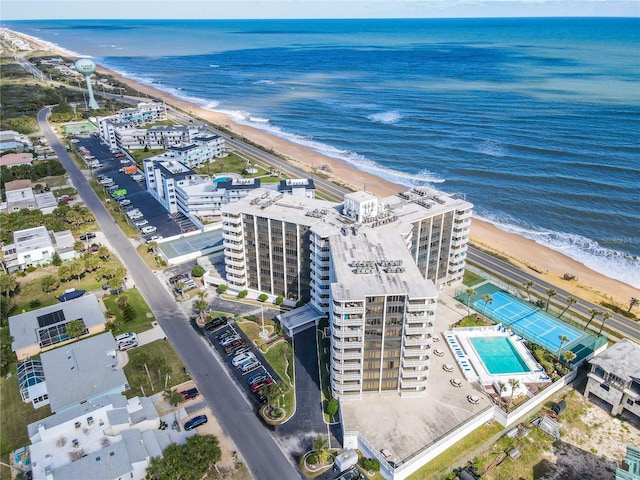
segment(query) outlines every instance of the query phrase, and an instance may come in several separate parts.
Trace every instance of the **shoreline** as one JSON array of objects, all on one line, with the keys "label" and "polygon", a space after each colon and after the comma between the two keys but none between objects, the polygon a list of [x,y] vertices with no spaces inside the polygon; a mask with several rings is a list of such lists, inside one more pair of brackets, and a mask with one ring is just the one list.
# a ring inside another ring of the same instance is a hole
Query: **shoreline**
[{"label": "shoreline", "polygon": [[[570,292],[575,295],[597,304],[604,300],[617,304],[626,310],[629,300],[640,295],[640,291],[627,283],[614,279],[596,271],[558,251],[516,234],[504,231],[487,221],[473,217],[470,238],[470,243],[490,252],[506,257],[521,269]],[[218,127],[225,129],[240,137],[274,152],[310,173],[321,165],[328,165],[331,169],[330,180],[357,190],[364,190],[379,197],[394,195],[409,188],[390,182],[339,160],[322,154],[254,127],[237,123],[225,114],[209,110],[189,101],[178,98],[169,93],[126,77],[101,65],[97,65],[96,73],[110,76],[149,97],[160,99],[170,106]],[[71,53],[51,43],[10,29],[13,34],[54,54],[69,58]],[[574,275],[577,280],[567,281],[562,278],[565,273]]]}]

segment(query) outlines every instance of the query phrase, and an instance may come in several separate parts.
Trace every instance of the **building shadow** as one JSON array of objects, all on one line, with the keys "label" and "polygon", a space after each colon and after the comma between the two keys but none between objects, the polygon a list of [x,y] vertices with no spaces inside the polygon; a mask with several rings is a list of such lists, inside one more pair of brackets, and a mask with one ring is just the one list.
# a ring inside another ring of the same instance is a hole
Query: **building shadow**
[{"label": "building shadow", "polygon": [[613,479],[615,477],[616,463],[597,454],[567,443],[560,441],[553,442],[552,453],[557,459],[555,463],[547,459],[543,459],[533,466],[533,478],[539,480],[601,480],[607,478]]}]

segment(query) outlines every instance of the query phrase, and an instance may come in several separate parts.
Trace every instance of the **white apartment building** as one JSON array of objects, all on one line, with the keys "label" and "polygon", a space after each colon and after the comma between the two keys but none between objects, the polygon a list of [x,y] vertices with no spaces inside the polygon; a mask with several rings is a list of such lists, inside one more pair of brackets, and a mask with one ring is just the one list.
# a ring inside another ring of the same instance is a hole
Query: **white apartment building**
[{"label": "white apartment building", "polygon": [[146,180],[147,189],[166,210],[171,214],[178,212],[177,189],[180,187],[184,187],[202,184],[204,182],[195,171],[179,162],[172,160],[165,160],[159,161],[154,157],[150,157],[143,162],[145,180]]},{"label": "white apartment building", "polygon": [[192,142],[168,146],[164,153],[149,158],[157,161],[172,160],[177,161],[190,168],[197,168],[222,156],[225,143],[224,139],[219,136],[203,132],[191,136]]},{"label": "white apartment building", "polygon": [[12,130],[4,130],[0,132],[0,153],[9,150],[14,150],[19,153],[24,151],[33,149],[33,145],[31,141],[27,136]]},{"label": "white apartment building", "polygon": [[75,240],[69,230],[58,232],[47,231],[46,227],[40,226],[13,232],[14,243],[2,247],[6,268],[12,273],[20,269],[25,269],[30,266],[36,266],[50,263],[54,253],[58,253],[63,261],[75,258],[77,255],[73,248]]},{"label": "white apartment building", "polygon": [[110,148],[114,149],[118,148],[116,140],[116,130],[120,128],[124,129],[133,128],[166,119],[166,107],[164,103],[147,103],[141,102],[134,108],[129,108],[123,109],[111,116],[98,118],[98,126],[100,136],[104,142],[108,144]]},{"label": "white apartment building", "polygon": [[429,359],[437,296],[437,286],[462,283],[472,205],[464,200],[422,187],[383,200],[364,192],[347,193],[343,204],[285,195],[260,189],[252,192],[243,200],[223,207],[223,235],[226,276],[229,287],[235,290],[246,289],[299,301],[308,301],[313,308],[329,316],[331,328],[331,382],[334,396],[355,399],[368,392],[395,391],[404,396],[424,395],[428,380]]}]

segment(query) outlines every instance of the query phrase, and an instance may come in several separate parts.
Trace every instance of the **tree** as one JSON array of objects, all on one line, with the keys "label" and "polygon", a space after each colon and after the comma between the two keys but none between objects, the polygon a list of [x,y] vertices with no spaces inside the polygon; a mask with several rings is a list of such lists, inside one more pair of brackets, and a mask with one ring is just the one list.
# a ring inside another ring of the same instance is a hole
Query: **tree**
[{"label": "tree", "polygon": [[247,296],[248,292],[246,289],[239,292],[238,291],[237,298],[243,298]]},{"label": "tree", "polygon": [[124,321],[127,322],[133,321],[136,315],[136,314],[135,310],[131,304],[127,303],[123,308],[122,312]]},{"label": "tree", "polygon": [[470,301],[472,297],[476,294],[476,291],[474,289],[470,288],[469,288],[465,290],[465,294],[467,297],[467,306],[468,316],[470,316]]},{"label": "tree", "polygon": [[569,350],[566,350],[568,351],[563,352],[562,356],[564,360],[567,364],[571,363],[577,356],[573,351]]},{"label": "tree", "polygon": [[85,246],[84,242],[77,240],[79,241],[75,241],[73,247],[74,251],[78,252],[79,253],[85,250]]},{"label": "tree", "polygon": [[520,381],[518,379],[512,378],[508,381],[510,388],[511,386],[511,394],[507,411],[510,411],[513,402],[515,391],[520,385]]},{"label": "tree", "polygon": [[193,306],[199,313],[199,317],[201,321],[205,321],[206,317],[206,311],[209,305],[207,301],[202,298],[200,298],[194,302]]},{"label": "tree", "polygon": [[0,275],[0,292],[7,296],[11,296],[18,287],[18,283],[15,277],[8,273],[2,272]]},{"label": "tree", "polygon": [[569,338],[565,335],[559,335],[558,337],[560,341],[557,356],[558,361],[560,357],[560,353],[564,344],[568,342],[569,342]]},{"label": "tree", "polygon": [[106,246],[102,245],[98,247],[97,256],[103,260],[108,260],[110,256],[110,252]]},{"label": "tree", "polygon": [[312,449],[317,452],[318,456],[320,459],[321,463],[326,463],[328,456],[329,442],[327,438],[323,436],[319,435],[313,440]]},{"label": "tree", "polygon": [[156,457],[150,460],[150,464],[147,470],[146,478],[150,480],[171,479],[204,478],[212,467],[220,460],[222,454],[218,440],[215,436],[207,435],[195,435],[188,438],[185,445],[171,444],[163,451],[163,457]]},{"label": "tree", "polygon": [[85,272],[84,262],[80,259],[75,259],[75,260],[69,263],[70,273],[72,277],[76,277],[77,280],[81,280],[80,279]]},{"label": "tree", "polygon": [[53,256],[52,254],[51,263],[52,265],[57,267],[61,265],[62,263],[62,261],[58,252],[54,252]]},{"label": "tree", "polygon": [[275,405],[279,405],[279,399],[282,394],[281,382],[275,382],[271,384],[264,387],[261,392],[266,396],[267,400],[267,405],[270,407],[274,407]]},{"label": "tree", "polygon": [[558,294],[557,293],[556,290],[552,289],[547,289],[545,292],[548,298],[547,299],[545,310],[546,311],[548,311],[549,306],[551,297],[552,297]]},{"label": "tree", "polygon": [[90,253],[86,253],[82,258],[84,266],[86,272],[93,272],[99,268],[103,264],[100,258]]},{"label": "tree", "polygon": [[331,399],[327,401],[325,409],[325,411],[329,416],[334,417],[338,412],[339,408],[339,404],[337,400],[333,398],[331,398]]},{"label": "tree", "polygon": [[47,275],[42,277],[40,283],[42,289],[45,293],[49,293],[55,291],[59,286],[59,281],[52,275]]},{"label": "tree", "polygon": [[282,305],[283,301],[284,301],[284,297],[282,295],[278,295],[280,296],[277,296],[274,303],[277,305]]},{"label": "tree", "polygon": [[601,335],[602,330],[606,321],[612,317],[612,315],[608,312],[604,312],[602,315],[602,320],[598,334],[599,335]]},{"label": "tree", "polygon": [[501,381],[498,381],[497,385],[498,387],[500,398],[500,404],[502,404],[502,398],[507,389],[507,387],[505,383]]},{"label": "tree", "polygon": [[222,285],[218,285],[216,289],[217,293],[222,294],[226,292],[228,288],[226,284],[220,284]]},{"label": "tree", "polygon": [[598,316],[602,315],[603,312],[602,312],[597,309],[593,308],[589,310],[589,312],[591,315],[590,319],[588,321],[584,327],[584,330],[586,330],[595,317]]},{"label": "tree", "polygon": [[129,304],[129,297],[126,295],[122,295],[121,297],[120,295],[116,302],[118,306],[121,310],[128,304]]},{"label": "tree", "polygon": [[484,302],[483,309],[483,316],[487,316],[485,315],[486,309],[488,304],[492,304],[494,300],[493,299],[492,295],[489,294],[485,294],[481,296],[481,300]]},{"label": "tree", "polygon": [[534,286],[534,281],[530,280],[523,284],[524,288],[525,287],[528,297],[529,302],[531,302],[531,297],[530,288]]},{"label": "tree", "polygon": [[261,293],[257,298],[260,302],[264,302],[268,299],[268,295],[264,293]]},{"label": "tree", "polygon": [[374,458],[363,458],[360,463],[364,470],[371,472],[372,471],[377,473],[380,469],[380,464],[378,460]]},{"label": "tree", "polygon": [[80,336],[85,330],[85,326],[82,320],[74,320],[67,323],[66,326],[66,333],[72,338],[76,338]]},{"label": "tree", "polygon": [[199,278],[203,276],[205,272],[205,270],[202,266],[198,265],[195,265],[192,269],[191,273],[192,277],[197,278]]},{"label": "tree", "polygon": [[577,303],[577,299],[573,297],[570,296],[566,298],[567,304],[566,306],[558,316],[558,318],[562,317],[569,308],[573,305]]},{"label": "tree", "polygon": [[71,271],[71,267],[69,263],[65,263],[59,267],[57,273],[58,273],[58,277],[64,282],[68,281],[72,276]]},{"label": "tree", "polygon": [[640,305],[640,301],[638,298],[632,297],[629,302],[629,307],[627,311],[629,314],[633,307],[638,307],[636,306]]}]

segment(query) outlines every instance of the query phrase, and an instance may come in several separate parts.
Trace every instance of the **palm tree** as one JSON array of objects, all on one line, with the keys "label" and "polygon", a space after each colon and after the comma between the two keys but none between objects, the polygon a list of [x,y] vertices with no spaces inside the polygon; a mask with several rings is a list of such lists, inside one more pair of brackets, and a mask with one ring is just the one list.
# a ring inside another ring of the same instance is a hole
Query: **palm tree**
[{"label": "palm tree", "polygon": [[487,316],[485,315],[486,309],[488,304],[492,304],[494,300],[493,299],[492,295],[488,294],[485,294],[481,296],[481,300],[484,302],[483,311],[483,316]]},{"label": "palm tree", "polygon": [[562,347],[564,344],[569,342],[569,338],[565,335],[559,335],[558,337],[560,341],[560,344],[558,350],[557,359],[559,360]]},{"label": "palm tree", "polygon": [[564,361],[568,364],[574,360],[577,356],[575,353],[570,350],[566,351],[562,354]]},{"label": "palm tree", "polygon": [[604,312],[602,315],[602,320],[601,325],[599,330],[598,335],[601,335],[602,330],[604,325],[606,321],[612,317],[612,315],[608,312]]},{"label": "palm tree", "polygon": [[66,326],[66,333],[72,338],[76,338],[80,336],[85,331],[85,326],[82,320],[74,320],[67,323]]},{"label": "palm tree", "polygon": [[557,294],[556,290],[552,289],[547,289],[545,292],[548,298],[547,301],[545,311],[548,311],[550,300],[551,297],[557,295]]},{"label": "palm tree", "polygon": [[640,305],[640,301],[638,298],[632,297],[629,302],[629,307],[627,311],[629,313],[633,307],[638,307],[636,306]]},{"label": "palm tree", "polygon": [[465,294],[467,297],[467,304],[468,316],[470,316],[470,301],[472,297],[476,294],[476,291],[474,289],[470,288],[469,288],[465,290]]},{"label": "palm tree", "polygon": [[558,318],[562,317],[571,306],[577,303],[577,299],[573,297],[569,296],[566,300],[567,301],[567,305],[558,316]]},{"label": "palm tree", "polygon": [[513,403],[515,389],[517,389],[520,385],[520,381],[517,379],[513,378],[508,380],[508,382],[511,388],[511,394],[507,411],[511,411],[512,401]]},{"label": "palm tree", "polygon": [[501,406],[502,402],[502,397],[505,392],[506,392],[507,388],[506,384],[504,382],[500,381],[499,380],[497,384],[498,388],[500,397],[499,402]]},{"label": "palm tree", "polygon": [[319,435],[313,440],[312,449],[317,452],[321,463],[327,462],[329,443],[326,437]]},{"label": "palm tree", "polygon": [[156,457],[150,457],[149,464],[146,471],[146,480],[160,480],[164,472],[164,465],[163,458],[160,456]]},{"label": "palm tree", "polygon": [[589,319],[584,328],[584,330],[586,330],[595,317],[598,316],[602,315],[603,312],[602,312],[597,309],[593,308],[594,309],[590,309],[589,312],[591,315],[590,319]]},{"label": "palm tree", "polygon": [[531,294],[529,289],[535,285],[534,281],[530,280],[522,285],[525,287],[528,297],[529,302],[531,302]]},{"label": "palm tree", "polygon": [[204,322],[206,318],[206,311],[209,305],[207,301],[202,298],[196,301],[195,301],[193,305],[195,309],[199,311],[199,317],[201,322]]}]

